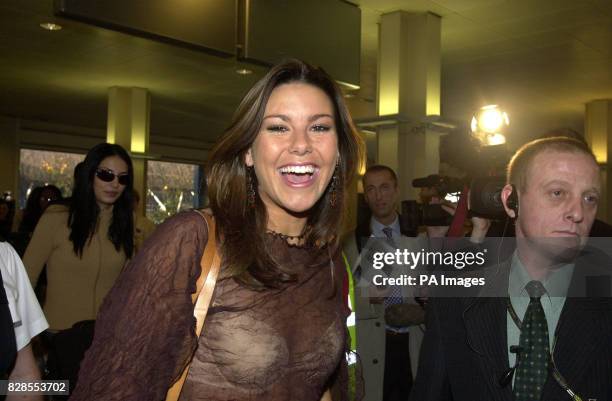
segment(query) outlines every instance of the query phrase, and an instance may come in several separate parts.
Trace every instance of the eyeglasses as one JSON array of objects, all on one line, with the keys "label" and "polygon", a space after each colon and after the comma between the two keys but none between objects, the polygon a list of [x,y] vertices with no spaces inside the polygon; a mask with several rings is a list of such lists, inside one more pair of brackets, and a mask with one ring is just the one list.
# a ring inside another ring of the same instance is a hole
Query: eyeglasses
[{"label": "eyeglasses", "polygon": [[129,181],[129,174],[125,174],[117,175],[112,171],[107,169],[101,168],[96,169],[96,177],[105,182],[110,182],[114,181],[117,176],[119,184],[124,186],[128,185]]}]

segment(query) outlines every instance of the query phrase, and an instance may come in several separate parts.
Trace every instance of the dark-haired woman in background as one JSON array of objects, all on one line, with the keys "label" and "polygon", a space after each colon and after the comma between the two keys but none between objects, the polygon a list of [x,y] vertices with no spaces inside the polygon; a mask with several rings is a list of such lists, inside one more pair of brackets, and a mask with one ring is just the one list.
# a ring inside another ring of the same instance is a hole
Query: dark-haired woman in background
[{"label": "dark-haired woman in background", "polygon": [[[13,222],[14,232],[11,237],[11,243],[20,256],[23,257],[24,253],[39,219],[50,203],[58,202],[62,200],[62,194],[59,188],[53,185],[37,186],[32,189],[27,199],[25,208],[17,212]],[[46,284],[46,276],[43,272],[44,280]]]},{"label": "dark-haired woman in background", "polygon": [[60,189],[54,185],[47,185],[34,188],[28,197],[25,208],[17,231],[20,233],[26,233],[31,236],[40,218],[50,203],[54,203],[62,200],[62,194]]},{"label": "dark-haired woman in background", "polygon": [[131,159],[125,150],[118,145],[102,143],[91,149],[75,175],[73,194],[66,205],[50,205],[38,222],[23,259],[31,282],[34,286],[42,269],[46,263],[48,283],[44,311],[52,331],[70,328],[75,322],[95,319],[99,307],[133,250],[132,198],[133,176]]},{"label": "dark-haired woman in background", "polygon": [[194,334],[193,304],[190,300],[200,273],[200,260],[208,238],[207,226],[197,212],[181,213],[160,225],[121,276],[105,301],[97,322],[94,341],[81,365],[78,384],[71,400],[164,400],[167,390],[190,360],[191,366],[180,397],[181,401],[214,400],[309,401],[330,400],[330,385],[345,363],[346,321],[349,312],[343,290],[346,271],[338,248],[338,237],[345,205],[343,190],[354,174],[361,155],[361,144],[336,83],[324,72],[300,61],[291,61],[275,67],[250,90],[240,104],[231,124],[212,151],[208,178],[210,209],[215,218],[222,261],[220,275],[202,334],[198,340]]}]

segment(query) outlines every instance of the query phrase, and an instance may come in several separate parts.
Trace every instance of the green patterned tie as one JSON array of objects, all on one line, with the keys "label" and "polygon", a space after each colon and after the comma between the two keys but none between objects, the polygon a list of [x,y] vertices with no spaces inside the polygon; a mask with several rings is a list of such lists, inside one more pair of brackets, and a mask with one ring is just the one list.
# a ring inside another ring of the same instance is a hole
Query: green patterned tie
[{"label": "green patterned tie", "polygon": [[540,401],[541,393],[548,376],[549,346],[549,339],[547,321],[540,300],[541,296],[547,292],[540,281],[530,281],[525,287],[530,297],[530,301],[523,320],[519,344],[522,350],[520,357],[520,362],[517,368],[513,390],[516,401]]}]

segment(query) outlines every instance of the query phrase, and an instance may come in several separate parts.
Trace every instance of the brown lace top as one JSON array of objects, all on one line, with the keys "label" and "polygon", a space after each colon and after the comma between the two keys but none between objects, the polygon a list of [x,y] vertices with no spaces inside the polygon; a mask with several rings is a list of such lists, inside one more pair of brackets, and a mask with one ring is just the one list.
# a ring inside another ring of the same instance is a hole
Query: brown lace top
[{"label": "brown lace top", "polygon": [[343,298],[344,265],[338,253],[330,264],[327,248],[320,252],[291,245],[281,238],[270,235],[268,244],[274,257],[285,267],[297,273],[298,280],[278,290],[254,291],[238,284],[232,278],[218,281],[201,337],[196,341],[194,330],[193,306],[190,298],[200,271],[199,264],[207,238],[206,226],[201,216],[193,212],[179,214],[160,226],[120,277],[105,300],[97,320],[95,338],[82,363],[77,387],[69,400],[164,400],[167,389],[178,376],[193,354],[193,361],[181,395],[180,401],[279,400],[318,401],[344,361],[346,307]]}]

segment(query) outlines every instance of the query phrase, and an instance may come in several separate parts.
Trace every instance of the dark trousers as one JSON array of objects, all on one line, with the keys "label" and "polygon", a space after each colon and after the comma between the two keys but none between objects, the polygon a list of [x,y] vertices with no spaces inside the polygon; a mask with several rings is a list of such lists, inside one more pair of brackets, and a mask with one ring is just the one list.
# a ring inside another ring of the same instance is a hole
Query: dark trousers
[{"label": "dark trousers", "polygon": [[383,401],[407,401],[413,382],[411,368],[409,348],[409,333],[396,334],[387,330],[386,339],[384,376],[383,395]]}]

